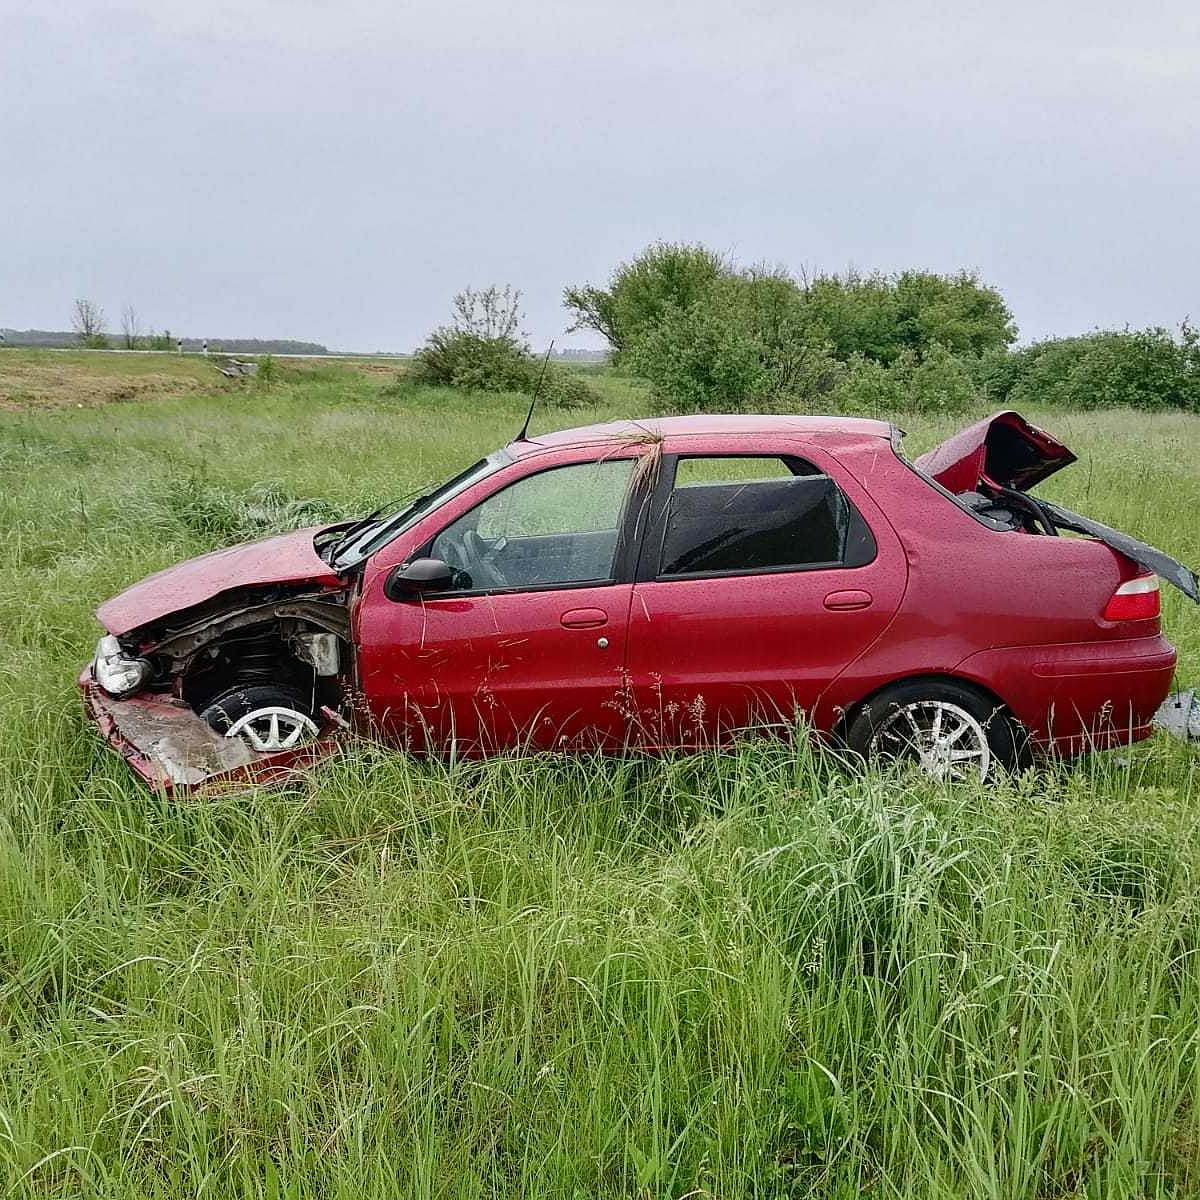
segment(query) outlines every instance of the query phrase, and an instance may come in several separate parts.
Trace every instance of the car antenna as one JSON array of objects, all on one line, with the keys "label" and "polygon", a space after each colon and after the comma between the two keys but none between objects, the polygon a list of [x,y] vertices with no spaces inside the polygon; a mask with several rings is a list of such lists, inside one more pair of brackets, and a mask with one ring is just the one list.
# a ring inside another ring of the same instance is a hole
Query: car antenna
[{"label": "car antenna", "polygon": [[540,390],[554,346],[554,341],[552,339],[543,359],[541,371],[535,384],[524,423],[520,432],[513,441],[526,441],[529,425]]}]

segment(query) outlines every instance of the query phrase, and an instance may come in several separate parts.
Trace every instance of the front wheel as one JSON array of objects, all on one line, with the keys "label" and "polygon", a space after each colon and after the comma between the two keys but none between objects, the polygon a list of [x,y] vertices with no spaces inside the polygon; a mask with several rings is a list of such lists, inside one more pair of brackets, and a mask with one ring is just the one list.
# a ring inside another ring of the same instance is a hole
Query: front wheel
[{"label": "front wheel", "polygon": [[277,685],[246,685],[231,689],[214,699],[199,715],[215,730],[227,737],[241,737],[255,751],[269,753],[293,749],[316,738],[319,732],[315,709],[310,698],[298,689]]},{"label": "front wheel", "polygon": [[866,758],[913,762],[929,777],[938,781],[986,781],[998,766],[1012,769],[1020,760],[1018,728],[998,702],[967,686],[949,680],[900,683],[886,688],[862,706],[849,725],[846,736],[847,747]]}]

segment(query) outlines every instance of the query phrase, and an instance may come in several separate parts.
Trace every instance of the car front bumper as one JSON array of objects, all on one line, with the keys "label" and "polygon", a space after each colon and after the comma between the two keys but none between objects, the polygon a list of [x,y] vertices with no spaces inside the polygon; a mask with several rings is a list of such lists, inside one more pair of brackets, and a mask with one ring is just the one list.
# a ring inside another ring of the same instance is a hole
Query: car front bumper
[{"label": "car front bumper", "polygon": [[81,673],[78,681],[86,712],[106,742],[122,756],[134,772],[153,789],[168,792],[180,787],[193,787],[219,780],[277,782],[296,768],[306,766],[328,754],[332,738],[326,736],[297,749],[271,753],[256,753],[240,737],[229,738],[215,731],[184,702],[173,697],[147,692],[123,699],[112,699],[97,685],[90,666]]}]

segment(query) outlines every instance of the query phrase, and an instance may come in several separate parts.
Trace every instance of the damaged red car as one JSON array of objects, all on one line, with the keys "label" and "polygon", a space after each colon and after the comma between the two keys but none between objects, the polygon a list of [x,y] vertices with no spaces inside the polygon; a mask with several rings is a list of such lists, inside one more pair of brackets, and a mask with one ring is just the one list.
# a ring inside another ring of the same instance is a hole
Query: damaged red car
[{"label": "damaged red car", "polygon": [[1075,460],[1069,449],[1009,411],[979,423],[911,464],[899,452],[900,433],[887,422],[837,417],[700,416],[593,426],[516,440],[399,510],[217,551],[150,576],[98,608],[106,632],[79,683],[101,732],[151,786],[169,788],[230,776],[269,777],[321,756],[348,727],[411,749],[476,755],[507,749],[649,749],[714,745],[749,727],[792,731],[799,712],[815,734],[865,754],[911,759],[932,776],[982,778],[1038,754],[1071,755],[1144,739],[1170,687],[1177,655],[1160,630],[1159,578],[1197,599],[1196,575],[1159,550],[1030,494],[1035,485]]}]

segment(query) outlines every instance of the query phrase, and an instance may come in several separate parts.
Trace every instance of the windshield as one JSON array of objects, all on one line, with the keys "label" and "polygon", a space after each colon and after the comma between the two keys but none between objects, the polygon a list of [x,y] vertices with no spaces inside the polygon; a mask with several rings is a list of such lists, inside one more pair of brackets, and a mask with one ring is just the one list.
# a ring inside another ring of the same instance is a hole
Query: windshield
[{"label": "windshield", "polygon": [[506,450],[499,450],[474,464],[431,491],[419,495],[398,512],[351,524],[339,539],[322,549],[323,556],[335,570],[343,571],[356,566],[408,529],[423,517],[476,483],[515,460]]}]

